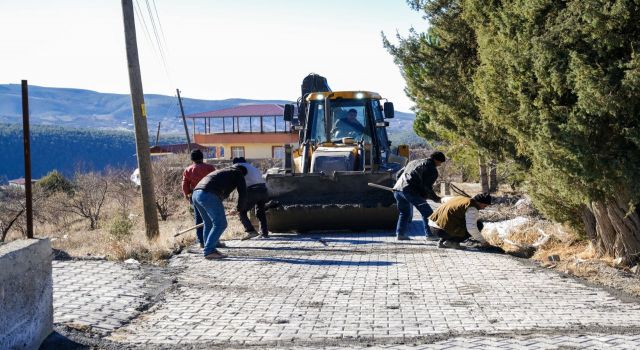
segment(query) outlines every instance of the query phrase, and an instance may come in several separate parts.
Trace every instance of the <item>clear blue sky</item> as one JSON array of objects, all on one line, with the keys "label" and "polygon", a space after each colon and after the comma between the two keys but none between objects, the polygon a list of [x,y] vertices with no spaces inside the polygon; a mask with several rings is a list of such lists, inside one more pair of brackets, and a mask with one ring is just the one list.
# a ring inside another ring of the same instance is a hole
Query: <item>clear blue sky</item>
[{"label": "clear blue sky", "polygon": [[[378,92],[396,104],[396,109],[408,111],[412,103],[404,94],[404,81],[392,58],[382,46],[381,30],[395,40],[396,30],[405,36],[411,26],[423,32],[428,24],[402,0],[332,0],[318,1],[296,0],[185,0],[179,1],[155,0],[166,42],[167,70],[139,21],[137,25],[142,74],[145,93],[173,94],[178,86],[185,97],[215,99],[240,97],[258,99],[297,99],[302,78],[312,71],[326,76],[333,90],[370,90]],[[64,0],[50,1],[22,0],[18,1],[0,0],[0,83],[18,83],[22,79],[28,79],[31,85],[83,88],[104,92],[129,93],[124,42],[121,3],[116,0]],[[143,10],[149,31],[153,34],[145,0],[137,0]],[[153,10],[154,0],[147,0]]]}]

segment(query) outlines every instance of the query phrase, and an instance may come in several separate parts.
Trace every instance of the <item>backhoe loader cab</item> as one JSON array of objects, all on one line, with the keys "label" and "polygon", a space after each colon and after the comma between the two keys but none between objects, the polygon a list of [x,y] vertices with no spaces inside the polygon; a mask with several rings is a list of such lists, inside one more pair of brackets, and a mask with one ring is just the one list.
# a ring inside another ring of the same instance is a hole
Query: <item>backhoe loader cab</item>
[{"label": "backhoe loader cab", "polygon": [[361,171],[371,169],[390,169],[397,170],[399,163],[389,162],[390,146],[386,130],[388,123],[384,120],[393,117],[393,103],[386,102],[384,110],[380,103],[381,97],[377,93],[362,91],[348,91],[346,92],[317,92],[308,94],[303,105],[307,108],[300,113],[301,119],[296,122],[292,116],[294,108],[292,104],[285,107],[285,119],[294,120],[294,125],[305,126],[302,130],[300,141],[300,151],[294,155],[294,172],[301,173],[314,173],[338,171]]}]

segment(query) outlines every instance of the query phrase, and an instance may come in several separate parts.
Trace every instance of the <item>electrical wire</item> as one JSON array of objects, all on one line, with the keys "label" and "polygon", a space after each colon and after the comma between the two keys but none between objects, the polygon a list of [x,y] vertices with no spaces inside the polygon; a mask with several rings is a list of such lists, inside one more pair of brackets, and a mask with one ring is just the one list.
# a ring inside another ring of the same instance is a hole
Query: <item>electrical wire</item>
[{"label": "electrical wire", "polygon": [[[158,32],[158,26],[156,26],[156,20],[150,5],[149,0],[145,0],[146,5],[148,12],[151,24],[157,45],[160,52],[161,59],[167,75],[170,82],[171,80],[167,63],[165,51]],[[159,16],[158,21],[159,23]]]},{"label": "electrical wire", "polygon": [[167,51],[168,51],[168,46],[165,34],[164,33],[163,27],[160,20],[159,14],[157,9],[155,0],[152,1],[156,17],[158,21],[159,26],[161,35],[163,40],[164,45]]},{"label": "electrical wire", "polygon": [[142,11],[138,2],[138,0],[135,1],[136,6],[134,6],[134,9],[139,19],[139,24],[141,21],[142,27],[146,35],[147,39],[151,44],[152,49],[156,55],[158,54],[151,38],[151,36]]}]

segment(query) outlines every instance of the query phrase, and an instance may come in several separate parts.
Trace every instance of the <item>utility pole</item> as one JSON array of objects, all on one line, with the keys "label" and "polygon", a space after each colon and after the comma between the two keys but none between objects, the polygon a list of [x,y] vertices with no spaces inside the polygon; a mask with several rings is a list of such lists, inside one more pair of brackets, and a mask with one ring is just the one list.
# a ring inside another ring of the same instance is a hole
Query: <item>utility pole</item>
[{"label": "utility pole", "polygon": [[186,121],[183,107],[179,89],[176,89],[178,99],[181,112],[182,119],[185,131],[187,141],[188,151],[190,154],[191,152],[191,145],[190,138]]},{"label": "utility pole", "polygon": [[155,142],[155,146],[158,146],[160,132],[161,122],[158,122],[156,137]]},{"label": "utility pole", "polygon": [[26,218],[27,238],[33,239],[33,231],[32,194],[32,185],[30,149],[29,109],[28,98],[28,85],[27,80],[21,80],[22,94],[23,124],[23,143],[24,147],[25,185],[26,207]]},{"label": "utility pole", "polygon": [[132,106],[136,140],[136,150],[138,165],[140,176],[146,234],[148,239],[155,239],[159,234],[158,218],[156,210],[153,177],[149,149],[148,133],[144,100],[138,54],[133,4],[132,0],[122,0],[123,17],[130,85]]}]

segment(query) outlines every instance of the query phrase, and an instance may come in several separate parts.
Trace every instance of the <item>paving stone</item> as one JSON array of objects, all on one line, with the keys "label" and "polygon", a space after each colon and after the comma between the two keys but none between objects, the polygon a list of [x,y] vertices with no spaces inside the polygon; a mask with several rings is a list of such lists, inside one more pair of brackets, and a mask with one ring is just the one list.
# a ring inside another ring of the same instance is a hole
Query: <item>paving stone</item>
[{"label": "paving stone", "polygon": [[[469,250],[463,251],[441,249],[421,238],[422,224],[414,220],[411,230],[412,241],[397,242],[390,233],[344,233],[304,235],[275,235],[267,240],[230,241],[225,251],[230,258],[219,261],[208,261],[196,254],[184,253],[170,260],[170,269],[183,271],[177,276],[176,288],[167,291],[160,302],[140,315],[135,309],[144,303],[145,292],[139,269],[129,269],[109,262],[54,262],[55,321],[93,320],[96,327],[117,329],[106,338],[118,343],[151,346],[173,344],[223,344],[230,349],[244,346],[274,348],[274,343],[283,348],[334,349],[376,347],[388,349],[433,349],[456,348],[509,349],[614,348],[640,348],[640,304],[623,300],[604,289],[586,285],[506,256]],[[615,327],[628,327],[622,336]],[[321,236],[326,245],[317,242]]]},{"label": "paving stone", "polygon": [[116,263],[105,261],[53,261],[54,298],[54,322],[58,324],[85,324],[93,328],[96,333],[108,333],[120,327],[137,314],[136,307],[146,302],[142,291],[144,282],[140,277],[139,271],[127,269]]}]

